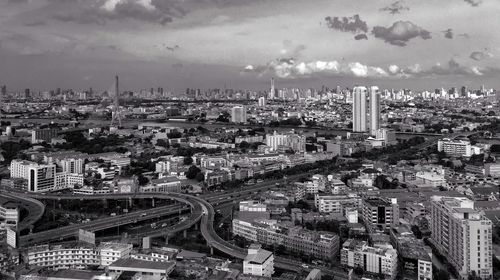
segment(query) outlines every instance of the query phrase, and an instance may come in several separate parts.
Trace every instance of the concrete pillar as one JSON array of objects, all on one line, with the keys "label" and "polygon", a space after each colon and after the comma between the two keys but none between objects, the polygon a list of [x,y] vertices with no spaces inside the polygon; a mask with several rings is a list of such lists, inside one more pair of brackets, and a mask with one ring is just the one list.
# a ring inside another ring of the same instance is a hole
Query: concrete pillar
[{"label": "concrete pillar", "polygon": [[129,207],[132,208],[133,204],[133,200],[130,196],[129,198]]},{"label": "concrete pillar", "polygon": [[199,229],[199,222],[194,224],[194,229],[197,230]]},{"label": "concrete pillar", "polygon": [[107,199],[104,198],[103,201],[103,208],[108,208],[108,203]]},{"label": "concrete pillar", "polygon": [[213,247],[211,245],[210,248],[210,255],[214,255]]},{"label": "concrete pillar", "polygon": [[156,199],[152,198],[152,206],[154,209],[155,205],[155,200]]},{"label": "concrete pillar", "polygon": [[168,234],[166,235],[165,236],[165,242],[167,245],[169,241],[169,237]]},{"label": "concrete pillar", "polygon": [[183,237],[186,238],[187,238],[187,230],[183,230]]}]

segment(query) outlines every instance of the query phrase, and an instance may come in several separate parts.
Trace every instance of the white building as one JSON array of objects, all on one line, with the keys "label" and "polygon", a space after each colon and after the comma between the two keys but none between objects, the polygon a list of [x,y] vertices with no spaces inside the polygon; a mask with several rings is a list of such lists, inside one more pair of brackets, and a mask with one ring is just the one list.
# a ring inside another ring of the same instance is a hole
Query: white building
[{"label": "white building", "polygon": [[446,138],[438,141],[438,151],[444,151],[447,155],[451,156],[462,157],[469,157],[473,155],[474,154],[480,153],[477,148],[471,145],[469,141],[463,140],[454,140]]},{"label": "white building", "polygon": [[266,98],[263,96],[258,99],[258,103],[259,107],[265,107],[266,105]]},{"label": "white building", "polygon": [[62,168],[62,171],[68,173],[74,173],[83,174],[84,172],[84,167],[83,169],[84,163],[84,159],[82,158],[67,158],[60,161],[59,164]]},{"label": "white building", "polygon": [[18,208],[16,204],[11,202],[12,201],[4,200],[6,201],[2,201],[2,203],[0,206],[0,226],[1,228],[5,228],[6,226],[11,227],[15,229],[16,228],[19,221],[19,212]]},{"label": "white building", "polygon": [[231,109],[231,121],[234,123],[246,123],[247,119],[247,117],[246,108],[243,106],[236,106]]},{"label": "white building", "polygon": [[100,265],[104,266],[108,266],[117,260],[125,258],[129,258],[130,254],[132,250],[133,246],[132,244],[120,243],[104,242],[99,245],[98,249],[100,256]]},{"label": "white building", "polygon": [[239,204],[239,211],[258,212],[266,212],[267,210],[266,204],[261,203],[257,201],[241,201]]},{"label": "white building", "polygon": [[474,202],[466,198],[434,196],[431,199],[431,220],[430,227],[432,232],[431,237],[434,244],[439,251],[459,273],[462,279],[467,279],[468,275],[475,271],[477,275],[484,279],[490,279],[492,275],[492,222],[484,216],[483,212],[474,209]]},{"label": "white building", "polygon": [[390,246],[388,247],[371,247],[364,241],[352,239],[345,241],[341,250],[341,264],[350,267],[361,267],[364,271],[375,274],[382,274],[386,276],[393,277],[396,275],[398,259],[397,251]]},{"label": "white building", "polygon": [[369,88],[370,108],[370,125],[369,123],[370,130],[370,134],[372,135],[376,135],[378,129],[380,129],[380,95],[379,88],[376,86],[372,86]]},{"label": "white building", "polygon": [[251,244],[248,250],[248,254],[243,262],[243,274],[253,275],[258,276],[271,277],[274,272],[274,257],[272,253],[266,250],[262,249],[259,244]]},{"label": "white building", "polygon": [[335,195],[319,194],[315,194],[314,201],[315,205],[319,212],[324,213],[333,213],[342,214],[344,207],[351,207],[356,208],[361,205],[361,199],[355,194],[339,194]]}]

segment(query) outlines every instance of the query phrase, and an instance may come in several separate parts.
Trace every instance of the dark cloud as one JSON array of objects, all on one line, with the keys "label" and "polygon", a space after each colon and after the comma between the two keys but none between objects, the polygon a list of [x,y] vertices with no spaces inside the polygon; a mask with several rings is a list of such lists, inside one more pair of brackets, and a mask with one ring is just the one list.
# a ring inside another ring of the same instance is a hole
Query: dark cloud
[{"label": "dark cloud", "polygon": [[482,5],[482,0],[465,0],[463,1],[469,4],[474,7],[476,7],[480,5],[481,3]]},{"label": "dark cloud", "polygon": [[475,51],[470,54],[470,58],[474,60],[479,61],[492,57],[492,54],[487,52],[479,51]]},{"label": "dark cloud", "polygon": [[368,38],[366,34],[357,34],[359,35],[355,35],[354,38],[356,40],[367,40]]},{"label": "dark cloud", "polygon": [[[165,48],[168,50],[173,52],[174,51],[180,48],[179,45],[176,45],[172,46],[166,46]],[[164,45],[165,47],[165,44]]]},{"label": "dark cloud", "polygon": [[41,26],[45,26],[46,24],[46,22],[44,21],[39,20],[35,21],[31,21],[24,24],[26,26],[30,27]]},{"label": "dark cloud", "polygon": [[351,17],[333,17],[333,18],[329,16],[325,18],[328,28],[329,28],[345,32],[350,32],[354,33],[361,32],[368,32],[368,27],[366,22],[360,19],[360,16],[357,14]]},{"label": "dark cloud", "polygon": [[384,11],[388,12],[393,15],[398,14],[399,14],[403,11],[408,11],[410,10],[409,6],[407,6],[405,2],[401,0],[397,0],[399,1],[396,1],[391,4],[390,5],[380,9],[380,11]]},{"label": "dark cloud", "polygon": [[454,33],[452,29],[450,28],[448,29],[443,31],[444,35],[445,38],[449,39],[453,39],[454,37]]},{"label": "dark cloud", "polygon": [[386,42],[393,45],[400,46],[406,46],[408,42],[412,39],[419,37],[425,40],[432,38],[430,32],[416,25],[409,21],[396,21],[391,27],[376,26],[373,28],[372,33],[376,38],[382,39]]}]

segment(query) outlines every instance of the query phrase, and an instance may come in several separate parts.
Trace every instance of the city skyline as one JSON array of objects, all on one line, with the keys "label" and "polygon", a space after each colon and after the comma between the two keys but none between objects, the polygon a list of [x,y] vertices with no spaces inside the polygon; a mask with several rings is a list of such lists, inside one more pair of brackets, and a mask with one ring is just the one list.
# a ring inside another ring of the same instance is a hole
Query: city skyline
[{"label": "city skyline", "polygon": [[411,88],[415,89],[447,87],[464,85],[474,88],[484,84],[490,87],[498,87],[498,45],[500,38],[486,28],[499,23],[496,15],[499,9],[496,1],[428,1],[421,3],[406,1],[379,1],[372,3],[357,1],[347,4],[336,1],[320,1],[313,3],[298,1],[203,1],[136,1],[130,0],[68,1],[45,0],[41,1],[5,1],[1,3],[0,57],[4,66],[0,71],[0,82],[13,89],[33,88],[42,91],[58,87],[81,89],[91,87],[104,90],[111,84],[116,72],[122,77],[124,88],[135,90],[152,86],[163,86],[170,91],[179,91],[187,87],[206,88],[239,88],[268,89],[270,77],[275,76],[278,87],[294,87],[367,85],[376,84],[383,88]]}]

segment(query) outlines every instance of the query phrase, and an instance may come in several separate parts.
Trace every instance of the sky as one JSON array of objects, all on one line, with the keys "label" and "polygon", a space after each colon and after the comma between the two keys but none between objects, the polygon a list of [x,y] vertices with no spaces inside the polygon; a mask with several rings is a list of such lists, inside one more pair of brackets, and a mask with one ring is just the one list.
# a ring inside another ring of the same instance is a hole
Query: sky
[{"label": "sky", "polygon": [[186,88],[231,88],[261,90],[269,89],[271,77],[275,77],[277,87],[351,87],[355,85],[378,85],[384,88],[409,88],[418,90],[457,86],[500,88],[500,15],[500,0],[348,0],[82,0],[0,0],[0,84],[6,84],[9,90],[28,88],[41,91],[62,88],[107,90],[112,86],[114,75],[118,73],[123,89],[134,90],[162,86],[165,90],[182,91]]}]

